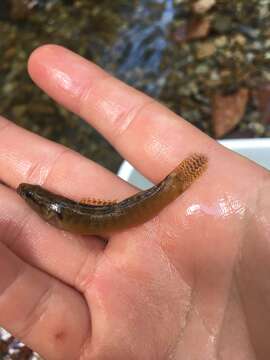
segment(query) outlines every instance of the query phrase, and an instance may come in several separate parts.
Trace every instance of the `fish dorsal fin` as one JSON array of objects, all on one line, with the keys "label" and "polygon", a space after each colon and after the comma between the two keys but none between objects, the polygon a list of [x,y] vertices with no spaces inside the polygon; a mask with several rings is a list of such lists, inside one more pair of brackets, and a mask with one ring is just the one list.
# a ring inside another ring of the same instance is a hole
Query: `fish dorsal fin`
[{"label": "fish dorsal fin", "polygon": [[116,204],[117,202],[117,200],[107,200],[92,198],[84,198],[79,201],[80,204],[87,205],[102,206]]}]

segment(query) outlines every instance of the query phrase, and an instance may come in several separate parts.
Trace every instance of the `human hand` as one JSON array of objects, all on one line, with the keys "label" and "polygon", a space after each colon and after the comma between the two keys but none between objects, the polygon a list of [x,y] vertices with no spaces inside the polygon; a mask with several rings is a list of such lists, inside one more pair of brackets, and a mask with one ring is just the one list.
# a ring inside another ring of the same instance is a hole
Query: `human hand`
[{"label": "human hand", "polygon": [[57,230],[40,219],[13,190],[22,182],[37,183],[53,191],[75,199],[94,197],[106,199],[122,199],[134,193],[135,189],[110,172],[70,150],[26,131],[1,118],[0,123],[0,179],[10,187],[0,186],[0,324],[46,358],[55,360],[116,359],[269,359],[270,345],[268,340],[270,296],[269,289],[270,252],[269,247],[270,219],[270,178],[266,170],[226,149],[153,100],[113,78],[95,65],[63,48],[51,45],[38,48],[29,59],[29,72],[36,83],[58,102],[81,116],[103,134],[120,153],[153,182],[158,182],[190,153],[198,152],[207,155],[209,162],[207,171],[188,190],[153,219],[142,225],[111,236],[107,242],[95,236],[83,237]]}]

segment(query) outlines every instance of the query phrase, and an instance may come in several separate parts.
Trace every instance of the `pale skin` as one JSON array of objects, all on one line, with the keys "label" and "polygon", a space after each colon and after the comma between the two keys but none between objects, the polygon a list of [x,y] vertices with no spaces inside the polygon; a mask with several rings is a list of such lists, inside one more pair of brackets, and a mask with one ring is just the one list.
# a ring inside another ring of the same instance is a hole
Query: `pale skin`
[{"label": "pale skin", "polygon": [[40,219],[14,191],[20,182],[35,183],[74,199],[93,197],[108,199],[124,199],[136,190],[105,169],[60,145],[53,143],[16,126],[4,118],[0,118],[0,179],[4,184],[0,188],[0,324],[49,360],[124,359],[156,360],[163,359],[225,359],[249,360],[270,358],[269,330],[270,326],[270,244],[270,181],[269,172],[255,164],[227,150],[155,101],[115,79],[98,67],[66,49],[52,45],[39,48],[29,58],[29,72],[33,80],[56,101],[83,118],[104,135],[120,153],[153,182],[158,182],[189,154],[196,152],[206,154],[209,160],[208,170],[187,191],[152,220],[140,226],[106,237],[107,243],[102,238],[77,236],[57,230]]}]

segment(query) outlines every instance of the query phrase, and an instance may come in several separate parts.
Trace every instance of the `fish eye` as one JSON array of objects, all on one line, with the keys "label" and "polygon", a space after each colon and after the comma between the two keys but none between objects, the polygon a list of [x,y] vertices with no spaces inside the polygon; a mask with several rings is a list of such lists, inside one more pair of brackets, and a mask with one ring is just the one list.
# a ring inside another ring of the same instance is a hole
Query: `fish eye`
[{"label": "fish eye", "polygon": [[27,200],[31,200],[34,199],[35,195],[35,191],[34,186],[24,183],[23,183],[19,185],[17,189],[17,193],[22,197]]},{"label": "fish eye", "polygon": [[31,198],[32,196],[32,191],[28,189],[24,191],[24,194],[26,198]]},{"label": "fish eye", "polygon": [[33,191],[30,189],[26,189],[25,187],[21,193],[22,197],[24,197],[26,199],[33,199]]}]

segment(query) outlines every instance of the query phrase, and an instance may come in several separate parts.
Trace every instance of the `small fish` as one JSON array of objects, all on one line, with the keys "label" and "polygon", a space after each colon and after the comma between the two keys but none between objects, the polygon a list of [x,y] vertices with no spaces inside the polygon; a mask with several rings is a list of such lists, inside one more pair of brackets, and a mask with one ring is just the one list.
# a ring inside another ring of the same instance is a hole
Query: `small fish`
[{"label": "small fish", "polygon": [[39,214],[44,220],[60,229],[75,233],[87,235],[97,235],[115,232],[144,223],[152,218],[171,202],[184,192],[207,168],[208,158],[204,155],[195,153],[185,159],[163,180],[158,184],[144,191],[140,191],[134,195],[119,202],[95,200],[77,202],[60,195],[55,194],[37,185],[23,183],[18,186],[17,191],[20,196],[25,199],[29,206]]}]

